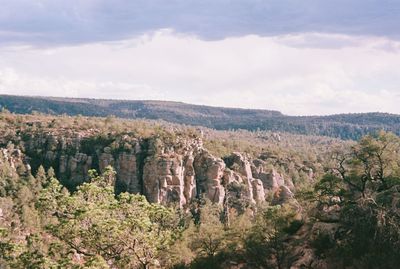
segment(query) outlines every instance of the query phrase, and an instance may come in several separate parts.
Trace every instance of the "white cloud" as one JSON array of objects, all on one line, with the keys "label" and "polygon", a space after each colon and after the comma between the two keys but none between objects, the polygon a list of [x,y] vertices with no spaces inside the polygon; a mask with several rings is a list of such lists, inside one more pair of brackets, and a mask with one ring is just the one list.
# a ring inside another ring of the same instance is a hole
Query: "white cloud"
[{"label": "white cloud", "polygon": [[213,41],[205,41],[197,38],[164,30],[132,39],[115,42],[46,48],[19,47],[0,47],[0,93],[126,99],[160,99],[223,106],[274,109],[289,114],[326,114],[348,112],[382,111],[396,113],[400,113],[399,99],[400,85],[400,46],[398,42],[382,38],[362,37],[313,33],[309,34],[263,37],[252,35]]},{"label": "white cloud", "polygon": [[143,84],[121,83],[110,81],[103,81],[99,82],[86,80],[71,80],[64,78],[56,78],[34,77],[29,75],[18,73],[13,69],[6,68],[1,70],[0,71],[0,93],[7,94],[30,95],[34,95],[60,97],[82,97],[93,98],[99,95],[99,92],[101,98],[113,99],[117,96],[122,96],[128,99],[160,99],[165,98],[163,94],[147,85]]}]

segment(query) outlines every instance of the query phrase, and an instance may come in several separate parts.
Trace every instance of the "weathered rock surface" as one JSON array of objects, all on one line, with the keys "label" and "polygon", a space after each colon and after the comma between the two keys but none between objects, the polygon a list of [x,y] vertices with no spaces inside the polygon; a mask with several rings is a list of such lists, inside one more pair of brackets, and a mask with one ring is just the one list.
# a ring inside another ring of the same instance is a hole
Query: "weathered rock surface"
[{"label": "weathered rock surface", "polygon": [[[54,167],[59,178],[67,180],[74,185],[80,184],[88,179],[88,169],[96,169],[100,172],[104,172],[107,166],[113,166],[116,171],[116,187],[123,191],[144,194],[149,201],[166,205],[173,204],[183,208],[187,207],[190,201],[200,196],[206,197],[215,203],[222,204],[226,202],[230,196],[240,200],[244,197],[247,204],[254,203],[262,203],[267,197],[272,198],[271,205],[278,205],[288,204],[298,209],[299,207],[294,194],[294,185],[290,178],[286,178],[274,169],[268,168],[268,161],[261,159],[251,159],[245,154],[235,152],[223,160],[214,156],[204,149],[200,139],[178,138],[169,142],[157,137],[144,140],[121,137],[115,138],[111,136],[99,138],[94,137],[91,133],[66,135],[42,134],[34,135],[23,144],[24,152],[16,148],[9,149],[0,149],[0,162],[7,162],[10,166],[13,173],[17,171],[28,174],[31,170],[29,163],[31,163],[34,171],[37,164],[43,164]],[[327,234],[333,241],[341,231],[337,223],[339,209],[334,207],[330,207],[317,216],[318,222],[305,225],[294,235],[296,242],[302,242],[290,250],[291,268],[329,268],[326,262],[317,257],[311,245],[311,241],[321,234]],[[397,190],[391,190],[393,199],[387,202],[398,207],[400,199]],[[310,168],[310,177],[314,177]],[[2,213],[0,208],[0,219]]]},{"label": "weathered rock surface", "polygon": [[146,159],[143,172],[143,188],[144,194],[150,202],[165,204],[174,203],[178,203],[181,207],[187,202],[183,195],[184,183],[184,174],[183,161],[179,155],[173,155],[169,156],[163,155],[165,156],[156,156]]},{"label": "weathered rock surface", "polygon": [[210,199],[212,202],[222,204],[228,191],[228,186],[235,185],[234,189],[243,192],[239,195],[251,203],[261,203],[265,201],[267,193],[275,194],[273,203],[281,204],[293,198],[293,185],[290,180],[285,180],[281,174],[277,173],[274,169],[266,170],[267,162],[262,159],[251,159],[245,154],[235,152],[223,160],[214,156],[204,149],[200,138],[189,138],[175,137],[173,141],[155,136],[144,140],[126,135],[100,134],[90,129],[82,133],[75,133],[63,130],[67,133],[35,133],[23,142],[24,151],[31,159],[34,169],[40,164],[55,168],[57,176],[67,187],[72,188],[88,180],[90,169],[97,169],[100,173],[104,172],[107,166],[113,166],[116,172],[116,180],[115,187],[117,192],[127,191],[133,193],[143,193],[149,201],[164,204],[176,204],[184,208],[193,199],[200,196]]},{"label": "weathered rock surface", "polygon": [[194,158],[192,154],[187,155],[183,160],[184,176],[184,183],[183,194],[186,201],[187,202],[196,197],[196,184],[194,168],[193,164],[194,162]]},{"label": "weathered rock surface", "polygon": [[196,181],[196,185],[197,195],[205,194],[207,198],[213,202],[222,204],[225,194],[225,189],[223,185],[222,186],[225,168],[225,164],[222,159],[216,158],[209,153],[205,149],[201,153],[196,156],[193,162]]},{"label": "weathered rock surface", "polygon": [[92,157],[87,155],[83,153],[77,153],[73,156],[67,155],[62,154],[59,158],[59,174],[63,174],[68,176],[71,184],[77,185],[85,181],[88,177],[88,172],[92,165]]},{"label": "weathered rock surface", "polygon": [[306,268],[325,269],[336,268],[339,266],[337,264],[333,264],[325,260],[324,258],[317,255],[312,245],[313,240],[315,240],[318,236],[323,235],[327,235],[331,239],[335,238],[336,234],[340,228],[337,224],[318,222],[314,223],[307,223],[302,226],[292,237],[288,238],[288,241],[293,241],[297,243],[289,245],[288,251],[287,260],[290,261],[290,269],[299,269]]},{"label": "weathered rock surface", "polygon": [[282,204],[291,202],[294,198],[294,195],[291,191],[287,186],[280,186],[274,193],[272,203],[272,205],[282,205]]},{"label": "weathered rock surface", "polygon": [[[177,147],[173,145],[164,145],[158,138],[148,141],[148,150],[144,159],[143,157],[143,169],[141,182],[143,186],[143,193],[150,202],[160,203],[165,205],[172,204],[176,204],[181,207],[186,205],[193,195],[195,186],[193,176],[193,151],[197,146],[193,140],[191,145],[188,141],[180,141],[181,145]],[[136,174],[137,179],[140,179],[140,165],[138,165],[138,170]]]},{"label": "weathered rock surface", "polygon": [[3,172],[16,173],[20,175],[29,175],[31,172],[31,167],[28,162],[29,161],[21,151],[22,150],[16,149],[10,149],[0,148],[0,166],[3,167],[2,164],[6,164],[10,167],[10,171],[1,171]]},{"label": "weathered rock surface", "polygon": [[253,194],[253,197],[256,202],[261,202],[265,201],[265,196],[263,184],[261,180],[259,179],[252,179],[251,182]]},{"label": "weathered rock surface", "polygon": [[[252,182],[253,178],[251,166],[249,159],[245,156],[244,157],[241,153],[235,152],[234,152],[225,160],[229,168],[236,172],[240,175],[242,180],[246,187],[247,193],[244,195],[247,195],[248,199],[253,202],[255,202],[255,200],[253,194],[253,186]],[[262,198],[265,195],[260,193],[262,191],[259,189],[255,192],[259,191],[258,197]]]},{"label": "weathered rock surface", "polygon": [[263,183],[265,189],[268,190],[275,190],[284,185],[285,181],[282,175],[278,173],[275,169],[273,169],[268,173],[263,172],[259,174],[259,177]]},{"label": "weathered rock surface", "polygon": [[141,187],[138,176],[138,169],[137,156],[140,152],[140,147],[135,147],[128,152],[122,152],[117,155],[115,160],[115,156],[111,153],[111,149],[107,146],[99,156],[99,169],[102,173],[107,166],[113,166],[117,172],[116,184],[119,189],[125,190],[132,193],[141,193]]}]

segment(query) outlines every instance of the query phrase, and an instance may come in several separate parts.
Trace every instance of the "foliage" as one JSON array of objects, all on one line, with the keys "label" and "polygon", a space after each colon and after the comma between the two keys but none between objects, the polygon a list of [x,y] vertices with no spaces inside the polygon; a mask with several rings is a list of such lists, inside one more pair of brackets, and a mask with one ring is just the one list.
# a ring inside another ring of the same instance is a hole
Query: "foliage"
[{"label": "foliage", "polygon": [[343,266],[356,266],[362,268],[396,268],[400,261],[400,254],[399,250],[400,242],[400,219],[398,198],[400,198],[399,188],[400,178],[399,168],[400,160],[400,138],[390,133],[381,132],[375,136],[366,136],[356,145],[346,152],[336,152],[333,159],[337,162],[329,172],[317,185],[315,190],[319,197],[319,203],[331,206],[335,203],[341,206],[339,223],[346,232],[336,243],[335,251],[330,254],[334,257],[343,257]]},{"label": "foliage", "polygon": [[300,117],[284,115],[277,111],[250,109],[242,109],[199,106],[174,102],[148,101],[125,101],[86,99],[50,98],[45,98],[2,95],[0,99],[0,109],[5,108],[15,113],[26,114],[36,112],[59,115],[65,114],[74,116],[81,115],[95,117],[105,117],[104,124],[109,125],[114,122],[114,115],[121,118],[136,119],[140,118],[164,120],[168,122],[213,128],[221,130],[236,130],[243,129],[252,131],[263,130],[278,132],[286,132],[298,134],[327,136],[338,137],[344,139],[358,139],[367,134],[383,129],[400,134],[400,117],[396,115],[381,113],[349,114],[326,116],[304,116]]},{"label": "foliage", "polygon": [[252,228],[247,236],[245,243],[246,245],[246,256],[249,263],[256,268],[287,268],[286,260],[286,256],[288,253],[288,247],[285,241],[289,234],[294,233],[293,228],[298,227],[295,221],[295,213],[288,207],[283,207],[277,206],[271,207],[269,206],[265,208],[261,208],[257,218],[256,219],[256,223]]},{"label": "foliage", "polygon": [[[316,222],[329,221],[331,226],[339,227],[332,237],[321,232],[307,242],[318,259],[325,259],[340,268],[397,268],[400,255],[400,138],[393,134],[384,132],[363,137],[358,143],[340,141],[321,137],[280,134],[261,131],[217,131],[204,128],[201,132],[190,127],[147,121],[124,121],[117,118],[96,118],[36,115],[22,116],[2,111],[0,119],[0,249],[0,268],[226,268],[231,264],[253,268],[288,268],[293,250],[301,243],[297,238]],[[138,166],[142,165],[148,152],[161,153],[164,146],[179,150],[183,139],[196,139],[201,136],[211,153],[223,156],[237,150],[258,158],[264,171],[276,170],[287,179],[293,179],[303,219],[291,208],[285,206],[253,205],[246,195],[246,184],[231,183],[225,186],[227,193],[224,205],[215,205],[208,201],[193,201],[191,212],[148,203],[143,196],[116,191],[116,173],[111,167],[105,168],[100,176],[96,170],[89,170],[89,179],[72,191],[66,190],[56,177],[57,163],[42,162],[53,151],[55,161],[63,154],[86,153],[95,158],[105,146],[111,156],[122,152],[137,153]],[[321,216],[334,208],[339,216],[325,221]],[[36,160],[32,170],[22,157],[23,153]],[[51,143],[52,139],[64,139],[64,143]],[[77,133],[83,138],[78,144],[74,138]],[[49,166],[55,165],[56,171]]]},{"label": "foliage", "polygon": [[100,177],[94,177],[90,183],[85,183],[79,187],[76,192],[60,196],[56,190],[61,188],[55,181],[41,194],[39,201],[39,208],[48,216],[54,216],[53,222],[47,225],[46,230],[64,244],[66,248],[70,249],[84,260],[94,262],[92,257],[96,257],[96,263],[100,259],[119,268],[148,268],[159,263],[161,253],[167,249],[174,240],[174,236],[178,232],[175,218],[172,210],[155,204],[149,204],[143,196],[123,193],[115,197],[113,188],[109,180],[112,175],[113,171],[109,170]]}]

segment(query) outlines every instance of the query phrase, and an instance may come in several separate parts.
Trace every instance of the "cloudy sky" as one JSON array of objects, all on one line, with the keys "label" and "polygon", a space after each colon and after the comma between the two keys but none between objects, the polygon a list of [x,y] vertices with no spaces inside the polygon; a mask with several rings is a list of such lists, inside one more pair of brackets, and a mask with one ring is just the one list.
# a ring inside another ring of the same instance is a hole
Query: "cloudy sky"
[{"label": "cloudy sky", "polygon": [[0,0],[0,94],[56,96],[125,99],[149,99],[181,101],[190,103],[234,107],[272,109],[291,115],[301,115],[380,111],[400,114],[400,0],[186,0]]}]

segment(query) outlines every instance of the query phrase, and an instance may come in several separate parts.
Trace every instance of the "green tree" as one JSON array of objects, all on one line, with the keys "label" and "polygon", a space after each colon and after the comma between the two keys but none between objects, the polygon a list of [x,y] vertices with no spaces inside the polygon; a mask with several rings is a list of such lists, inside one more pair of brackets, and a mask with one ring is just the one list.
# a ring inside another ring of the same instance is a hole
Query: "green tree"
[{"label": "green tree", "polygon": [[285,259],[288,253],[288,245],[284,243],[289,234],[293,233],[298,227],[299,222],[295,218],[296,214],[289,207],[273,206],[274,207],[268,206],[264,208],[261,208],[256,217],[256,221],[245,239],[245,250],[248,263],[255,268],[276,268],[280,269],[289,267],[288,266]]},{"label": "green tree", "polygon": [[399,171],[400,159],[400,138],[390,133],[381,132],[375,136],[365,136],[347,152],[336,152],[333,159],[337,162],[316,186],[316,192],[320,195],[319,204],[332,205],[332,201],[341,206],[339,223],[344,231],[344,236],[338,239],[331,258],[341,257],[345,267],[349,265],[364,268],[396,268],[400,261],[400,220],[398,199],[400,199],[400,175]]},{"label": "green tree", "polygon": [[108,263],[119,268],[149,268],[160,263],[162,253],[168,249],[174,240],[175,234],[179,232],[176,224],[174,211],[155,204],[149,204],[143,196],[125,193],[115,196],[111,178],[115,173],[108,168],[103,176],[95,176],[90,183],[85,183],[78,187],[77,191],[71,194],[61,194],[62,187],[53,180],[47,189],[42,193],[39,206],[44,213],[49,216],[55,216],[54,221],[47,226],[47,231],[64,243],[65,247],[80,256],[87,262],[97,257]]},{"label": "green tree", "polygon": [[201,208],[200,215],[200,220],[199,224],[195,228],[191,244],[191,248],[200,255],[204,255],[208,257],[212,257],[216,255],[223,248],[225,243],[224,240],[224,226],[220,220],[221,213],[221,209],[218,205],[212,204],[208,200],[205,205]]},{"label": "green tree", "polygon": [[347,152],[335,152],[333,156],[335,163],[331,169],[331,173],[339,178],[347,187],[348,194],[355,196],[360,195],[364,198],[370,197],[375,191],[388,189],[395,184],[399,183],[398,179],[400,174],[399,159],[398,153],[400,149],[400,138],[390,133],[381,132],[375,136],[368,135],[364,137],[354,146]]},{"label": "green tree", "polygon": [[41,164],[38,169],[35,178],[37,183],[40,187],[46,186],[47,182],[48,182],[48,178],[45,171],[44,167]]}]

